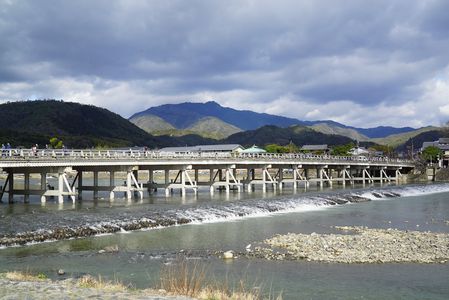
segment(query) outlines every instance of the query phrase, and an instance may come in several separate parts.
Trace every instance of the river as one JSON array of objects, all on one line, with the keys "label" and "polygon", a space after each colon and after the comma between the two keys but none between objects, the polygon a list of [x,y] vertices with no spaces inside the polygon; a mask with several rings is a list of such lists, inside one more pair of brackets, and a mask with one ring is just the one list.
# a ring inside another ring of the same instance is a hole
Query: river
[{"label": "river", "polygon": [[[43,242],[29,242],[24,245],[3,245],[0,251],[0,272],[12,270],[30,270],[47,274],[51,278],[58,278],[56,270],[63,268],[68,276],[80,276],[84,274],[101,275],[106,278],[116,278],[139,288],[153,286],[159,282],[160,268],[175,262],[182,254],[192,261],[199,261],[207,266],[213,280],[234,282],[243,279],[251,285],[261,285],[265,292],[269,290],[275,295],[282,292],[284,299],[363,299],[397,298],[418,299],[449,299],[449,264],[335,264],[300,261],[267,261],[259,259],[239,258],[229,261],[225,261],[213,255],[214,251],[245,251],[246,246],[277,234],[292,232],[303,233],[329,233],[336,232],[333,226],[366,226],[374,228],[395,228],[407,230],[420,230],[449,233],[449,184],[430,184],[428,185],[378,186],[299,191],[285,189],[281,192],[227,193],[215,193],[212,197],[205,191],[183,197],[177,195],[167,198],[161,193],[129,202],[124,199],[94,201],[85,196],[82,202],[58,204],[50,200],[44,205],[32,197],[30,204],[0,204],[0,237],[14,237],[26,232],[36,235],[43,232],[51,232],[61,228],[88,228],[90,233],[103,232],[105,228],[113,229],[113,233]],[[147,225],[136,231],[125,230],[140,222]],[[98,253],[108,247],[119,249],[113,253]]]}]

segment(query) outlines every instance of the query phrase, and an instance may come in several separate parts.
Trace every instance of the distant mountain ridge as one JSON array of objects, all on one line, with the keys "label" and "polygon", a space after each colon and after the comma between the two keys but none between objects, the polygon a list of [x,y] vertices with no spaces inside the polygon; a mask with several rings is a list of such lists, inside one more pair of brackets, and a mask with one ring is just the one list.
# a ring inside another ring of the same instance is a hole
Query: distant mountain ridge
[{"label": "distant mountain ridge", "polygon": [[[332,145],[345,144],[358,139],[368,146],[374,142],[399,147],[404,143],[417,142],[426,139],[436,138],[441,133],[441,128],[430,127],[389,136],[385,138],[373,139],[363,142],[364,136],[354,129],[332,121],[318,121],[314,124],[292,125],[285,127],[280,127],[276,125],[267,125],[251,130],[243,131],[239,128],[216,117],[209,116],[200,118],[183,129],[179,129],[159,116],[151,115],[140,115],[133,120],[160,132],[159,136],[155,136],[146,132],[122,117],[103,108],[77,103],[52,100],[38,100],[34,101],[22,101],[0,104],[0,143],[10,143],[14,146],[20,146],[29,147],[37,142],[41,147],[49,142],[50,137],[57,137],[62,140],[67,147],[77,148],[147,146],[153,149],[168,146],[180,146],[204,144],[237,143],[247,146],[254,144],[261,146],[274,143],[282,145],[292,142],[299,146],[306,144],[325,144]],[[250,116],[259,115],[251,111]],[[245,115],[246,111],[238,111]]]},{"label": "distant mountain ridge", "polygon": [[242,131],[241,129],[235,126],[225,122],[215,117],[203,117],[187,128],[187,130],[197,133],[203,136],[206,136],[212,138],[219,139],[223,139],[231,135]]},{"label": "distant mountain ridge", "polygon": [[53,100],[37,100],[33,101],[19,101],[0,104],[0,142],[4,144],[9,143],[14,146],[21,146],[28,147],[36,143],[42,147],[49,142],[50,137],[56,137],[62,140],[67,147],[81,148],[104,147],[145,146],[152,147],[177,146],[200,143],[211,143],[215,142],[196,136],[187,136],[179,138],[164,136],[156,137],[149,134],[122,117],[105,109],[90,105],[85,105],[78,103]]},{"label": "distant mountain ridge", "polygon": [[188,102],[177,104],[167,104],[150,108],[144,111],[135,114],[129,118],[131,120],[137,117],[145,115],[155,115],[167,121],[179,129],[185,129],[199,120],[205,117],[215,117],[225,122],[243,130],[256,129],[265,125],[274,125],[282,127],[299,124],[305,125],[305,123],[296,119],[262,113],[258,113],[246,110],[240,110],[224,107],[213,101],[203,103],[194,103]]},{"label": "distant mountain ridge", "polygon": [[305,126],[296,125],[285,128],[278,127],[273,125],[267,125],[254,130],[250,130],[234,134],[223,140],[224,143],[239,144],[248,147],[252,145],[266,146],[268,144],[273,144],[286,145],[291,142],[296,145],[301,146],[307,144],[326,144],[330,146],[347,144],[353,142],[353,139],[344,136],[321,133]]},{"label": "distant mountain ridge", "polygon": [[128,119],[136,124],[135,120],[144,118],[147,116],[156,116],[167,122],[178,129],[186,129],[202,119],[209,117],[214,117],[230,125],[242,130],[253,130],[268,125],[272,125],[285,128],[294,125],[310,126],[314,130],[327,134],[339,134],[363,141],[373,138],[383,138],[393,134],[400,134],[414,131],[416,129],[409,127],[403,127],[399,128],[388,126],[380,126],[372,128],[360,128],[349,126],[330,120],[302,121],[297,119],[246,110],[237,110],[232,108],[224,107],[214,101],[210,101],[205,103],[199,103],[187,102],[176,104],[167,104],[150,108],[144,111],[136,113]]}]

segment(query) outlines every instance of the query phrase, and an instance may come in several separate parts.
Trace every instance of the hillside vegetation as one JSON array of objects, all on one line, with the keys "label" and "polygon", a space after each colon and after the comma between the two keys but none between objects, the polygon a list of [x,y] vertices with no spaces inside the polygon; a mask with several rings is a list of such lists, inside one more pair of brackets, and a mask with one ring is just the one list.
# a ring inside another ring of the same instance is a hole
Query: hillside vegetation
[{"label": "hillside vegetation", "polygon": [[[170,134],[175,136],[179,136],[187,134],[198,134],[206,137],[218,139],[225,137],[233,133],[228,126],[243,130],[254,130],[263,126],[272,125],[284,128],[294,125],[310,126],[313,129],[325,134],[335,134],[344,136],[361,141],[367,141],[373,138],[383,138],[395,134],[400,134],[414,131],[416,129],[409,127],[403,127],[399,128],[388,126],[381,126],[370,128],[360,128],[348,126],[331,120],[304,121],[292,118],[245,110],[239,110],[222,106],[214,101],[210,101],[205,103],[193,103],[189,102],[174,104],[169,104],[153,107],[135,114],[129,119],[137,124],[134,120],[148,116],[157,116],[161,124],[154,123],[149,127],[145,125],[138,125],[143,129],[153,134]],[[212,125],[202,120],[212,119],[215,120]],[[168,123],[175,128],[166,128]]]},{"label": "hillside vegetation", "polygon": [[397,147],[405,143],[410,139],[421,134],[426,132],[438,130],[438,127],[429,126],[425,127],[409,132],[391,135],[384,138],[375,138],[370,140],[378,144],[385,145],[393,147]]},{"label": "hillside vegetation", "polygon": [[318,123],[308,127],[314,130],[325,134],[329,134],[340,135],[348,137],[354,140],[362,141],[366,141],[370,139],[367,136],[360,134],[357,130],[350,128],[338,126],[330,123]]},{"label": "hillside vegetation", "polygon": [[199,120],[186,129],[202,136],[217,139],[223,139],[231,135],[243,131],[237,127],[227,123],[217,118],[213,117],[204,117]]},{"label": "hillside vegetation", "polygon": [[250,146],[254,144],[261,146],[265,146],[269,144],[287,145],[291,142],[296,145],[301,146],[307,144],[316,144],[341,145],[353,142],[352,138],[336,135],[329,135],[318,132],[305,126],[296,125],[286,128],[282,128],[274,126],[264,126],[258,129],[233,134],[223,141],[225,143],[231,143],[240,144],[244,146]]},{"label": "hillside vegetation", "polygon": [[180,129],[177,128],[168,122],[157,116],[149,114],[139,115],[130,118],[129,120],[137,126],[149,133],[158,136],[165,135],[177,137],[188,135],[198,135],[202,137],[218,140],[223,139],[232,134],[242,131],[242,130],[215,117],[204,117],[198,120],[186,128]]},{"label": "hillside vegetation", "polygon": [[[264,146],[271,144],[286,145],[291,142],[296,145],[313,144],[344,145],[357,140],[364,146],[374,146],[374,142],[391,146],[398,146],[399,150],[404,149],[413,142],[415,149],[419,148],[423,141],[432,141],[444,135],[439,128],[428,127],[379,139],[369,139],[353,128],[331,121],[325,121],[304,125],[293,125],[286,127],[267,125],[253,130],[243,131],[238,127],[224,121],[222,117],[205,116],[207,108],[214,108],[218,111],[223,111],[225,117],[240,115],[244,118],[260,117],[264,122],[276,116],[223,108],[214,102],[202,103],[188,103],[168,106],[172,114],[174,123],[168,121],[159,116],[150,114],[137,114],[131,119],[135,124],[108,110],[90,105],[52,100],[38,100],[6,103],[0,105],[0,143],[28,147],[36,143],[43,147],[53,136],[62,140],[66,147],[75,148],[144,146],[152,148],[206,144],[233,143],[249,146],[255,145]],[[179,114],[180,107],[188,108],[192,106],[199,109],[188,119],[190,111],[186,110]],[[294,119],[278,117],[288,123]],[[182,123],[189,126],[177,128]],[[180,122],[184,115],[187,119]],[[400,131],[408,128],[396,128]],[[390,131],[397,130],[386,127]],[[136,124],[145,129],[138,128]]]},{"label": "hillside vegetation", "polygon": [[134,118],[129,119],[129,121],[145,131],[151,134],[158,132],[164,131],[175,130],[176,128],[172,125],[161,118],[157,116],[153,115],[145,115],[143,116],[138,116]]},{"label": "hillside vegetation", "polygon": [[440,128],[437,130],[432,130],[423,132],[409,139],[403,144],[397,147],[397,150],[402,151],[408,151],[412,148],[412,144],[415,154],[422,146],[423,142],[429,142],[436,141],[440,138],[445,137],[449,137],[449,130],[447,129]]},{"label": "hillside vegetation", "polygon": [[144,111],[134,114],[130,119],[145,115],[155,115],[170,123],[179,129],[185,129],[191,126],[203,118],[208,117],[215,117],[226,123],[234,126],[240,129],[245,130],[256,129],[265,125],[274,125],[282,127],[303,123],[296,119],[244,110],[238,110],[221,106],[213,100],[205,103],[190,103],[190,102],[175,104],[168,104],[150,108]]},{"label": "hillside vegetation", "polygon": [[49,139],[55,136],[62,140],[67,147],[80,147],[84,148],[97,146],[119,147],[123,146],[146,145],[150,147],[156,147],[166,145],[177,145],[176,141],[168,137],[153,137],[144,131],[120,116],[105,109],[89,105],[52,100],[31,101],[12,102],[0,105],[0,143],[10,143],[14,146],[23,146],[28,147],[37,142],[41,147],[49,143]]}]

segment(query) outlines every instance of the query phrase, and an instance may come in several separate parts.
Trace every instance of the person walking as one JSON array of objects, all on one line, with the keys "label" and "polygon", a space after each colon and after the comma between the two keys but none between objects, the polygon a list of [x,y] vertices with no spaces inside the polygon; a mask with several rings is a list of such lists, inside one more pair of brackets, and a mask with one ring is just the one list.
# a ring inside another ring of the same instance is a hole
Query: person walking
[{"label": "person walking", "polygon": [[5,156],[11,156],[11,152],[10,149],[11,151],[11,146],[9,142],[6,144],[6,151]]}]

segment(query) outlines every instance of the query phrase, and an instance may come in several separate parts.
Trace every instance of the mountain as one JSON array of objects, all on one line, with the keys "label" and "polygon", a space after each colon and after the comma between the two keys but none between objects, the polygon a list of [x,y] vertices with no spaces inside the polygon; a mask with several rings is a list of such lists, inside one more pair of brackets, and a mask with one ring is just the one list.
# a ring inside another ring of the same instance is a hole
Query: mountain
[{"label": "mountain", "polygon": [[422,146],[423,142],[429,142],[436,141],[440,138],[445,137],[449,137],[449,131],[447,130],[439,129],[437,130],[432,130],[423,132],[407,140],[407,141],[396,148],[399,151],[408,151],[412,148],[412,144],[415,153],[419,151]]},{"label": "mountain", "polygon": [[[105,109],[90,105],[52,100],[39,100],[33,101],[10,102],[0,105],[0,143],[9,143],[13,146],[22,146],[29,147],[36,142],[41,146],[48,144],[51,137],[57,137],[62,140],[67,147],[77,147],[82,148],[102,146],[104,147],[143,146],[155,147],[185,145],[185,140],[180,140],[165,136],[157,137],[152,136],[120,116]],[[195,140],[208,143],[199,137]]]},{"label": "mountain", "polygon": [[410,139],[411,139],[420,134],[431,131],[438,131],[439,129],[438,127],[428,126],[429,127],[425,127],[408,132],[396,134],[393,134],[383,138],[374,138],[370,140],[378,144],[391,146],[392,147],[397,147],[405,143]]},{"label": "mountain", "polygon": [[242,131],[242,130],[217,118],[213,117],[204,117],[197,121],[193,124],[188,127],[187,130],[195,133],[202,136],[217,139],[223,139],[231,135]]},{"label": "mountain", "polygon": [[139,115],[131,117],[129,121],[149,133],[158,136],[163,135],[174,136],[178,137],[188,135],[196,135],[217,140],[225,138],[232,134],[242,131],[242,130],[215,117],[203,117],[184,129],[178,129],[168,122],[158,116],[149,114]]},{"label": "mountain", "polygon": [[175,127],[161,118],[157,116],[153,115],[145,115],[129,119],[130,122],[149,133],[171,130],[175,129]]},{"label": "mountain", "polygon": [[322,121],[308,121],[313,124],[311,126],[319,125],[323,126],[324,124],[328,126],[330,130],[334,130],[336,132],[341,132],[334,134],[354,135],[354,131],[357,132],[356,134],[360,135],[360,140],[364,140],[376,138],[381,138],[396,134],[411,132],[417,130],[411,127],[400,127],[400,128],[388,126],[381,126],[369,128],[361,128],[350,126],[345,125],[331,120],[324,120]]},{"label": "mountain", "polygon": [[295,145],[300,146],[307,144],[328,144],[329,146],[347,144],[354,141],[350,138],[337,135],[330,135],[319,132],[304,126],[297,125],[285,128],[281,128],[273,125],[268,125],[257,129],[242,132],[234,134],[223,140],[223,143],[227,143],[240,144],[244,146],[251,146],[255,144],[259,146],[265,146],[273,143],[281,145],[287,145],[291,140]]},{"label": "mountain", "polygon": [[[90,105],[52,100],[39,100],[35,101],[10,102],[0,105],[0,143],[10,143],[14,146],[22,146],[29,147],[33,144],[37,143],[41,146],[48,144],[51,137],[57,137],[62,140],[67,147],[89,148],[94,147],[110,147],[147,146],[151,148],[170,146],[182,146],[200,144],[237,143],[247,146],[254,144],[262,146],[273,143],[284,145],[291,141],[297,145],[312,144],[326,144],[330,145],[345,144],[357,139],[361,140],[365,137],[360,135],[356,129],[331,121],[303,122],[312,128],[301,125],[295,125],[284,127],[269,125],[242,132],[240,128],[220,118],[209,116],[198,117],[186,127],[178,129],[177,125],[156,115],[150,114],[135,115],[132,120],[143,127],[147,126],[147,130],[157,130],[158,136],[151,135],[124,118],[105,109]],[[285,123],[294,120],[270,115],[224,108],[213,102],[203,103],[184,103],[188,106],[193,105],[200,108],[203,104],[203,109],[197,109],[202,114],[206,114],[204,107],[214,107],[218,110],[226,111],[241,117],[250,119],[258,116],[263,120],[280,120]],[[384,139],[386,144],[388,140],[399,142],[405,141],[415,135],[414,140],[419,142],[422,134],[428,134],[422,138],[433,140],[437,135],[431,127],[412,132],[404,133]],[[178,116],[170,120],[171,122],[182,117]],[[189,111],[184,111],[183,116],[189,115]]]},{"label": "mountain", "polygon": [[[341,134],[358,140],[363,141],[373,138],[382,138],[394,134],[404,133],[416,130],[410,127],[397,128],[389,126],[382,126],[371,128],[359,128],[349,126],[330,120],[306,121],[263,113],[258,113],[246,110],[237,110],[232,108],[224,107],[213,101],[204,103],[194,103],[188,102],[176,104],[168,104],[150,108],[144,111],[134,114],[130,119],[131,121],[146,116],[156,116],[169,123],[178,129],[186,130],[197,122],[204,118],[213,117],[220,120],[225,123],[236,127],[243,130],[253,130],[266,125],[274,125],[280,127],[286,127],[294,125],[300,125],[311,126],[318,131],[328,134]],[[172,133],[179,136],[182,132]],[[187,133],[199,133],[188,130]]]},{"label": "mountain", "polygon": [[330,122],[327,122],[323,123],[318,123],[308,127],[316,131],[326,134],[331,134],[345,136],[350,138],[354,140],[362,141],[366,141],[370,139],[366,136],[362,134],[355,129],[350,128],[337,125]]},{"label": "mountain", "polygon": [[359,133],[364,135],[370,138],[380,138],[389,136],[395,134],[399,134],[413,131],[417,130],[415,128],[407,127],[403,127],[399,128],[388,126],[377,126],[379,127],[369,128],[364,128],[348,127],[357,130]]},{"label": "mountain", "polygon": [[205,117],[214,117],[243,130],[247,130],[256,129],[265,125],[275,125],[281,127],[286,127],[291,125],[305,123],[296,119],[278,116],[262,113],[258,113],[246,110],[238,110],[221,106],[213,100],[205,103],[191,103],[189,102],[177,104],[168,104],[150,108],[144,111],[134,114],[130,119],[145,115],[155,115],[172,124],[179,129],[185,129],[192,125],[196,122]]}]

